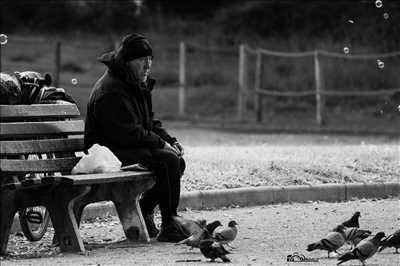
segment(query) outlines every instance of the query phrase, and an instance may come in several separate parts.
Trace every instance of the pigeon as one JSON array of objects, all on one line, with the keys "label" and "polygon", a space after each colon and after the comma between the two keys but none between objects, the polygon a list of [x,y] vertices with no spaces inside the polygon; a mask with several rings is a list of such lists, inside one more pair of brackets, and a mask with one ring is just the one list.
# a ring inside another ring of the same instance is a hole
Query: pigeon
[{"label": "pigeon", "polygon": [[230,253],[224,248],[222,244],[211,239],[200,240],[200,250],[203,255],[207,258],[210,258],[213,263],[215,259],[219,258],[224,262],[230,262],[230,259],[225,256]]},{"label": "pigeon", "polygon": [[328,259],[329,257],[330,252],[335,251],[344,245],[345,241],[344,232],[345,227],[341,225],[340,224],[337,228],[338,231],[330,232],[326,235],[326,237],[314,243],[312,243],[308,245],[306,250],[310,252],[311,251],[318,249],[323,250],[327,250],[328,254]]},{"label": "pigeon", "polygon": [[355,212],[351,218],[342,223],[343,226],[348,227],[355,227],[359,228],[359,219],[361,216],[359,211],[358,211],[356,212]]},{"label": "pigeon", "polygon": [[213,233],[213,237],[215,240],[216,241],[222,244],[228,244],[233,241],[236,237],[238,232],[238,230],[236,226],[237,225],[236,221],[233,220],[228,223],[228,227],[216,227]]},{"label": "pigeon", "polygon": [[219,220],[215,220],[217,221],[214,221],[210,223],[206,224],[206,228],[208,232],[212,235],[214,231],[218,226],[222,226],[221,222]]},{"label": "pigeon", "polygon": [[204,228],[199,231],[195,231],[192,235],[187,238],[182,240],[175,244],[175,245],[179,245],[186,244],[186,245],[191,247],[191,249],[200,247],[200,241],[206,239],[210,239],[211,237],[211,236],[206,228]]},{"label": "pigeon", "polygon": [[358,243],[355,248],[351,251],[345,253],[339,257],[338,256],[338,261],[339,261],[337,265],[339,265],[347,261],[356,259],[360,260],[363,265],[366,265],[365,260],[373,256],[377,251],[380,244],[380,240],[385,236],[384,232],[379,232],[372,238],[365,239]]},{"label": "pigeon", "polygon": [[188,219],[185,219],[181,217],[177,216],[176,215],[173,219],[182,227],[187,234],[188,237],[194,234],[196,231],[199,232],[205,227],[206,221],[204,220],[198,220],[196,221]]},{"label": "pigeon", "polygon": [[330,232],[336,232],[341,233],[344,237],[345,233],[344,235],[346,227],[343,225],[341,224],[333,228]]},{"label": "pigeon", "polygon": [[207,223],[208,222],[204,219],[197,219],[199,220],[195,220],[195,224],[196,222],[200,227],[205,228]]},{"label": "pigeon", "polygon": [[397,254],[400,247],[400,229],[388,236],[383,239],[382,240],[380,244],[381,248],[380,246],[379,252],[380,252],[387,247],[393,247],[396,249],[395,253]]},{"label": "pigeon", "polygon": [[345,228],[344,233],[345,239],[347,243],[354,247],[362,240],[370,236],[371,236],[372,232],[368,230],[365,230],[354,227],[348,227],[350,228]]},{"label": "pigeon", "polygon": [[175,244],[176,245],[186,244],[186,245],[191,247],[191,249],[196,248],[194,247],[199,248],[200,241],[205,239],[209,239],[212,238],[212,234],[217,227],[222,225],[220,221],[218,220],[215,221],[208,224],[207,225],[205,220],[197,220],[196,223],[203,227],[203,228],[195,232],[187,238]]}]

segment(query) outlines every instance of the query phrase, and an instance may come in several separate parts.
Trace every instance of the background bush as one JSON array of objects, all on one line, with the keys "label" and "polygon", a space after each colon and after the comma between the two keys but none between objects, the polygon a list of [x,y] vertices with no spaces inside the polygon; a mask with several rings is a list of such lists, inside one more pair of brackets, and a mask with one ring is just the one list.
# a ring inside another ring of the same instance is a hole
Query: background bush
[{"label": "background bush", "polygon": [[[13,37],[2,53],[3,71],[25,70],[29,68],[41,72],[53,71],[53,40],[62,40],[62,63],[61,86],[68,88],[81,104],[83,113],[86,100],[93,84],[105,70],[104,66],[95,60],[99,55],[113,49],[116,42],[128,32],[140,32],[148,36],[154,46],[155,56],[152,72],[159,87],[176,88],[178,84],[179,63],[178,46],[180,41],[187,43],[187,68],[188,102],[194,113],[214,115],[218,112],[232,114],[237,100],[238,44],[245,43],[252,47],[291,52],[320,49],[342,53],[345,46],[349,47],[352,54],[392,52],[400,49],[400,2],[385,0],[382,8],[376,8],[374,0],[333,1],[323,0],[247,1],[231,0],[183,1],[173,0],[167,1],[145,0],[141,1],[121,0],[117,1],[65,0],[52,1],[48,0],[2,0],[0,32],[16,36],[42,36],[49,41],[46,45],[29,46],[25,43],[16,44]],[[400,57],[385,59],[385,69],[376,68],[376,59],[355,61],[325,57],[321,57],[325,88],[331,90],[373,90],[397,88],[400,80],[396,70],[400,67]],[[293,59],[265,56],[262,87],[274,90],[289,91],[313,90],[315,85],[313,57]],[[265,101],[269,110],[280,112],[290,110],[314,112],[315,97],[268,97]],[[340,111],[346,108],[372,107],[380,101],[380,97],[328,97],[327,106]],[[247,83],[249,89],[248,108],[252,111],[253,101],[255,55],[249,55]],[[174,93],[164,90],[168,97],[160,97],[160,101],[177,101]],[[79,80],[77,85],[70,84],[73,78]],[[98,48],[83,48],[87,43]],[[164,111],[172,108],[159,106]],[[390,17],[383,18],[385,13]]]}]

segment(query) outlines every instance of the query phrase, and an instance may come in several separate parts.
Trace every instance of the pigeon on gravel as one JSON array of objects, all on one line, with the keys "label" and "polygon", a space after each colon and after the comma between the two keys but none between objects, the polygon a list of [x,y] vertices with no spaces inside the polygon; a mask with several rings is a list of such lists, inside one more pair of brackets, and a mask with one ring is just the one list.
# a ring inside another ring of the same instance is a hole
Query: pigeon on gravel
[{"label": "pigeon on gravel", "polygon": [[205,220],[196,220],[198,221],[183,218],[178,216],[175,216],[174,219],[184,230],[188,237],[192,235],[196,232],[200,232],[203,228],[205,226],[206,222]]},{"label": "pigeon on gravel", "polygon": [[200,250],[203,255],[207,258],[210,258],[213,263],[215,259],[219,258],[224,262],[230,262],[230,259],[225,256],[230,253],[224,248],[222,244],[211,239],[206,239],[201,241],[200,242]]},{"label": "pigeon on gravel", "polygon": [[215,240],[216,241],[222,244],[228,244],[233,241],[236,237],[238,232],[238,228],[235,226],[237,225],[236,221],[233,220],[228,223],[228,227],[223,227],[223,226],[215,228],[214,232],[213,233],[213,237]]},{"label": "pigeon on gravel", "polygon": [[344,231],[345,241],[352,246],[353,249],[361,240],[362,240],[370,236],[371,236],[372,232],[368,230],[365,230],[354,227],[348,227],[350,228],[345,228]]},{"label": "pigeon on gravel", "polygon": [[196,222],[200,227],[205,228],[207,223],[208,222],[204,219],[197,219],[199,220],[195,220],[195,224]]},{"label": "pigeon on gravel", "polygon": [[217,227],[222,225],[220,221],[218,220],[212,222],[208,224],[206,224],[206,220],[196,220],[195,223],[197,224],[202,228],[192,232],[194,233],[187,238],[175,244],[176,245],[180,245],[185,244],[193,249],[194,247],[199,248],[200,242],[202,240],[206,239],[210,239],[212,238],[212,234]]},{"label": "pigeon on gravel", "polygon": [[356,259],[360,260],[363,265],[366,265],[365,260],[371,257],[377,252],[380,242],[381,239],[385,236],[384,232],[379,232],[372,238],[365,239],[358,243],[358,245],[351,251],[345,253],[339,257],[338,258],[339,261],[337,265],[339,265],[347,261]]},{"label": "pigeon on gravel", "polygon": [[216,220],[212,222],[207,224],[206,227],[207,231],[212,235],[214,231],[218,226],[222,226],[221,222],[218,220]]},{"label": "pigeon on gravel", "polygon": [[340,225],[335,229],[338,231],[329,232],[326,236],[326,237],[314,243],[312,243],[308,245],[306,250],[310,252],[317,249],[323,250],[327,250],[328,254],[328,259],[329,257],[330,252],[335,251],[344,245],[345,241],[344,232],[345,227],[341,225]]},{"label": "pigeon on gravel", "polygon": [[400,247],[400,229],[397,231],[381,240],[379,251],[380,252],[387,247],[392,247],[396,249],[395,253],[397,254]]},{"label": "pigeon on gravel", "polygon": [[359,219],[361,216],[361,215],[359,211],[355,212],[351,218],[343,222],[342,225],[346,227],[355,227],[359,228]]},{"label": "pigeon on gravel", "polygon": [[175,245],[179,245],[186,244],[186,245],[191,247],[191,249],[200,247],[200,241],[206,239],[210,239],[211,237],[211,236],[206,228],[204,228],[199,231],[194,232],[192,235],[185,239],[175,244]]}]

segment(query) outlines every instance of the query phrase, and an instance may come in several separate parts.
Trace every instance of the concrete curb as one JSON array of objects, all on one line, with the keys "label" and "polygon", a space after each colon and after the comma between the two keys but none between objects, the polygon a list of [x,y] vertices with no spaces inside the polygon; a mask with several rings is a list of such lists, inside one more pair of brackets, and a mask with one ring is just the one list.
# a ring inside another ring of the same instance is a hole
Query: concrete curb
[{"label": "concrete curb", "polygon": [[223,190],[213,190],[189,192],[185,193],[181,196],[180,209],[197,209],[216,208],[233,205],[244,206],[249,206],[271,204],[291,202],[298,202],[319,201],[334,202],[365,198],[386,198],[392,196],[400,196],[400,183],[386,183],[374,184],[355,183],[353,184],[328,184],[311,186],[297,185],[282,187],[277,187],[273,186],[240,188]]},{"label": "concrete curb", "polygon": [[[334,202],[365,198],[383,198],[400,196],[400,183],[352,183],[350,184],[338,184],[308,185],[295,185],[282,187],[274,186],[252,187],[218,190],[197,191],[182,193],[179,208],[181,210],[189,209],[196,210],[234,206],[249,206],[295,202],[321,201]],[[95,219],[97,217],[105,217],[111,215],[117,215],[113,203],[109,202],[103,202],[99,203],[91,204],[84,209],[83,218],[85,220]],[[12,232],[20,230],[17,216],[15,216]]]}]

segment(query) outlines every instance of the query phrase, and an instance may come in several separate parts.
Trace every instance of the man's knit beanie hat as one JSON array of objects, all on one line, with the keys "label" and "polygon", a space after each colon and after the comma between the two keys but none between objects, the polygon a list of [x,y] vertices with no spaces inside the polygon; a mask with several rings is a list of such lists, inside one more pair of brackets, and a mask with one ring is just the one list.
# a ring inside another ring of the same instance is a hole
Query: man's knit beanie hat
[{"label": "man's knit beanie hat", "polygon": [[121,60],[125,62],[128,62],[138,58],[149,56],[152,56],[152,49],[148,40],[142,35],[133,33],[126,36],[122,39],[122,42],[120,46],[117,51],[116,57]]}]

